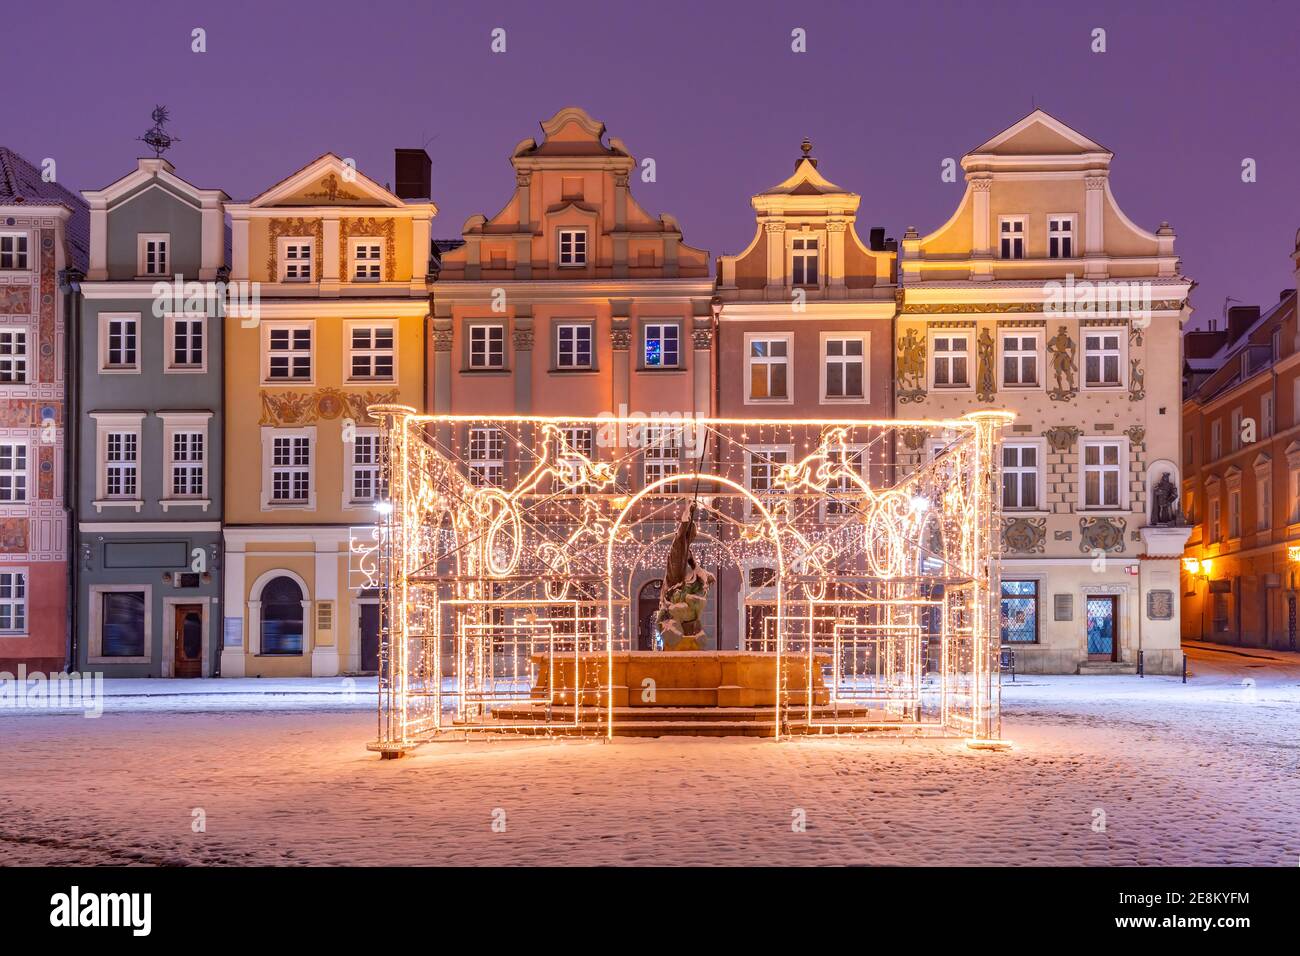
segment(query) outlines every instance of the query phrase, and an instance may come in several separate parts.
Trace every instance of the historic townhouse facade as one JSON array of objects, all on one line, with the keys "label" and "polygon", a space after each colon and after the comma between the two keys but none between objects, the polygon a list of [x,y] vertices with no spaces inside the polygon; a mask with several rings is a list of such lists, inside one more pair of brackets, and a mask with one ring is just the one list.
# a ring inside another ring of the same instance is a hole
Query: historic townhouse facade
[{"label": "historic townhouse facade", "polygon": [[[1271,308],[1239,307],[1228,310],[1227,328],[1187,333],[1189,351],[1208,352],[1209,375],[1192,373],[1183,408],[1184,475],[1183,506],[1193,530],[1187,544],[1182,587],[1182,634],[1186,639],[1288,650],[1297,650],[1297,597],[1300,590],[1300,346],[1298,338],[1296,289],[1285,289]],[[1300,234],[1294,260],[1300,278]]]},{"label": "historic townhouse facade", "polygon": [[220,660],[222,676],[319,676],[376,671],[378,664],[378,594],[351,589],[349,577],[349,527],[374,524],[376,500],[380,500],[378,435],[366,406],[385,401],[420,407],[424,389],[424,337],[434,204],[429,199],[428,162],[402,199],[338,157],[327,153],[250,201],[228,206],[232,222],[232,281],[252,281],[261,291],[255,316],[227,318],[225,394],[227,435],[224,642]]},{"label": "historic townhouse facade", "polygon": [[78,666],[114,677],[197,677],[215,674],[219,641],[221,585],[222,455],[222,337],[219,282],[225,271],[224,192],[197,188],[180,177],[166,158],[146,158],[130,173],[103,189],[83,191],[90,208],[90,256],[82,293],[76,349],[77,389],[77,466],[76,642]]},{"label": "historic townhouse facade", "polygon": [[[1002,466],[1004,644],[1014,648],[1020,670],[1057,673],[1131,671],[1142,661],[1150,672],[1174,672],[1180,667],[1179,562],[1188,528],[1155,526],[1152,509],[1163,502],[1166,518],[1172,515],[1167,488],[1180,488],[1181,326],[1188,314],[1189,280],[1180,273],[1173,231],[1166,223],[1153,233],[1127,219],[1110,190],[1110,152],[1041,110],[1037,110],[962,158],[967,188],[950,221],[925,237],[910,228],[902,242],[902,302],[896,328],[894,397],[899,416],[942,418],[984,408],[1008,408],[1019,416],[1006,432]],[[900,458],[917,460],[941,448],[900,448]]]},{"label": "historic townhouse facade", "polygon": [[68,460],[66,449],[68,416],[66,370],[67,331],[75,304],[70,285],[85,267],[88,223],[84,201],[44,175],[52,167],[39,168],[6,147],[0,147],[0,672],[15,673],[19,666],[46,673],[63,670],[68,658],[69,622],[69,514],[65,501]]},{"label": "historic townhouse facade", "polygon": [[[675,218],[648,214],[632,197],[630,183],[639,166],[625,145],[583,110],[568,106],[541,123],[544,140],[525,139],[513,150],[514,192],[497,215],[469,217],[462,230],[462,243],[442,253],[440,276],[432,288],[433,328],[430,339],[428,410],[434,413],[551,416],[667,416],[668,422],[714,413],[713,292],[707,252],[687,245]],[[602,447],[596,428],[581,426],[567,432],[577,450],[610,460],[628,454],[623,442],[642,442],[647,481],[689,469],[690,452],[679,428],[619,431],[615,447]],[[523,464],[499,431],[465,428],[448,438],[477,481],[509,481]],[[657,572],[646,571],[632,585],[640,600],[657,600]],[[641,632],[636,639],[644,647],[649,635]]]},{"label": "historic townhouse facade", "polygon": [[[897,258],[895,243],[874,227],[864,243],[855,227],[861,197],[834,184],[823,175],[805,139],[791,177],[750,198],[758,221],[754,237],[742,253],[719,258],[717,272],[719,418],[759,421],[892,418],[894,413],[892,370]],[[774,568],[757,565],[722,572],[719,590],[729,605],[718,618],[721,648],[763,648],[764,595],[773,590]],[[739,442],[719,450],[719,455],[744,456],[743,473],[752,494],[767,492],[773,471],[805,451],[787,443],[787,428],[749,426]],[[874,482],[889,481],[893,444],[882,441],[871,448],[852,447],[856,467]]]}]

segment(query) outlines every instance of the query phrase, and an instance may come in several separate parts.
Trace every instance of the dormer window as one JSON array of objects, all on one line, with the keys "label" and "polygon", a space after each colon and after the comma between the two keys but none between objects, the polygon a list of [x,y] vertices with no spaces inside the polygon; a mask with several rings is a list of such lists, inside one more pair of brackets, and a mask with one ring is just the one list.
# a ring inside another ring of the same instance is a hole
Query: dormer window
[{"label": "dormer window", "polygon": [[1025,221],[1023,217],[1002,217],[1000,221],[1000,258],[1005,259],[1025,259]]},{"label": "dormer window", "polygon": [[352,239],[352,256],[351,273],[353,281],[373,282],[380,280],[382,264],[382,243],[377,239]]},{"label": "dormer window", "polygon": [[289,238],[282,240],[281,260],[282,268],[282,281],[291,282],[308,282],[312,280],[312,244],[309,238]]},{"label": "dormer window", "polygon": [[587,262],[587,230],[560,230],[559,235],[559,264],[564,267],[586,266]]},{"label": "dormer window", "polygon": [[140,234],[138,250],[139,257],[137,274],[143,276],[160,276],[169,274],[170,263],[169,250],[169,235],[163,234]]},{"label": "dormer window", "polygon": [[1071,215],[1050,215],[1048,219],[1048,257],[1054,259],[1068,259],[1075,257],[1075,217]]},{"label": "dormer window", "polygon": [[819,282],[819,240],[815,238],[794,238],[792,242],[792,276],[793,284],[797,286],[817,286]]}]

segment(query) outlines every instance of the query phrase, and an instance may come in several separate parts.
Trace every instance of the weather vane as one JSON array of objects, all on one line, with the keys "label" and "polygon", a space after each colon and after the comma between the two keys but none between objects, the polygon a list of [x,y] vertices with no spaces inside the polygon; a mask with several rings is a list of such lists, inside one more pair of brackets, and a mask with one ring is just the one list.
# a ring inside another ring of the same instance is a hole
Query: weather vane
[{"label": "weather vane", "polygon": [[154,150],[157,159],[175,143],[181,140],[177,137],[172,136],[163,128],[169,117],[166,106],[158,105],[151,113],[154,124],[143,136],[137,138]]}]

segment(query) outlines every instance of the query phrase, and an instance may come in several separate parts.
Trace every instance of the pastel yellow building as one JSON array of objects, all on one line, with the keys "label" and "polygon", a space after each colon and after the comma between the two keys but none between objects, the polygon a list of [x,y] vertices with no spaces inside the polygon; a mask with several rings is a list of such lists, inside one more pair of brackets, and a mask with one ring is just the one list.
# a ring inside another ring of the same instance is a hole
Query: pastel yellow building
[{"label": "pastel yellow building", "polygon": [[[1012,410],[1018,417],[1004,434],[1001,468],[1003,644],[1015,650],[1019,670],[1062,673],[1169,672],[1179,669],[1179,560],[1189,530],[1174,518],[1155,516],[1156,489],[1180,485],[1181,332],[1192,282],[1182,274],[1168,222],[1151,232],[1126,217],[1110,189],[1110,151],[1041,110],[1036,110],[962,158],[967,187],[952,218],[927,236],[909,228],[903,240],[900,261],[903,291],[895,332],[895,405],[899,417],[949,418],[988,408]],[[943,444],[918,437],[899,459],[938,454]]]},{"label": "pastel yellow building", "polygon": [[365,409],[375,401],[422,405],[431,221],[437,209],[429,199],[427,157],[422,181],[399,189],[418,198],[403,199],[333,154],[326,154],[246,203],[227,205],[232,221],[232,285],[246,281],[261,292],[250,316],[231,315],[226,321],[226,499],[223,676],[325,676],[376,671],[378,664],[378,597],[373,593],[349,589],[348,528],[373,524],[375,502],[381,499],[378,434]]}]

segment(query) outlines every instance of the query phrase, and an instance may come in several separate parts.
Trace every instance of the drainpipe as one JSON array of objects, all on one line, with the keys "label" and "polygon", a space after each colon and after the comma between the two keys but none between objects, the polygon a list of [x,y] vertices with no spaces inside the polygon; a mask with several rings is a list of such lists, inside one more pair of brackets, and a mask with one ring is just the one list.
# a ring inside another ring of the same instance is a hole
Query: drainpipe
[{"label": "drainpipe", "polygon": [[80,381],[81,297],[80,283],[85,275],[75,267],[68,267],[58,272],[59,289],[62,295],[65,333],[64,380],[64,437],[63,500],[68,522],[66,537],[69,568],[66,585],[66,611],[65,669],[76,670],[78,666],[77,598],[79,586],[80,556],[78,546],[78,515],[76,471],[79,461]]}]

